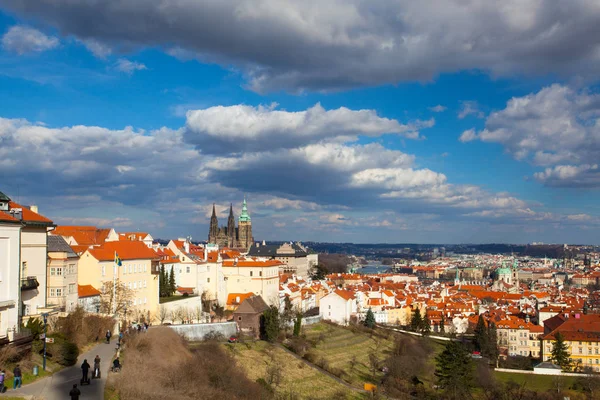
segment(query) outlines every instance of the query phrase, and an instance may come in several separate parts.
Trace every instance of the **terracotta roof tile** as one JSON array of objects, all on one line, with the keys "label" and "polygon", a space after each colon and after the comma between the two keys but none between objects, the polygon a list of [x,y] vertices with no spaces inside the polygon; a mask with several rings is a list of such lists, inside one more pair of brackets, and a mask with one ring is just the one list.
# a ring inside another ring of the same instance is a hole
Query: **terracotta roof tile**
[{"label": "terracotta roof tile", "polygon": [[96,296],[102,295],[101,294],[101,292],[93,287],[92,285],[78,285],[78,297],[81,298]]}]

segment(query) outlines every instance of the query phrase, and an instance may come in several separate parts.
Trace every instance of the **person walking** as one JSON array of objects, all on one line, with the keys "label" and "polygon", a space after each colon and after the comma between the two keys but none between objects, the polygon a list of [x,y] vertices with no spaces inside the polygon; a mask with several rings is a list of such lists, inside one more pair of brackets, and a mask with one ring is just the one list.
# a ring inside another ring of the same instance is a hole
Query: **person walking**
[{"label": "person walking", "polygon": [[86,359],[85,358],[81,366],[82,372],[82,381],[84,382],[88,382],[88,372],[90,368],[90,366]]},{"label": "person walking", "polygon": [[22,373],[19,365],[17,364],[13,371],[14,378],[13,383],[13,389],[16,389],[21,387],[22,383]]},{"label": "person walking", "polygon": [[4,370],[0,370],[0,393],[4,393],[6,391],[6,387],[4,386],[5,378],[5,372]]},{"label": "person walking", "polygon": [[81,394],[80,390],[77,388],[77,384],[74,384],[73,387],[69,393],[71,400],[79,400],[79,397]]},{"label": "person walking", "polygon": [[107,330],[106,334],[106,338],[107,344],[110,344],[111,333],[110,330]]},{"label": "person walking", "polygon": [[97,378],[96,379],[100,378],[100,364],[101,360],[99,356],[100,355],[96,355],[95,360],[94,358],[94,363],[93,378]]}]

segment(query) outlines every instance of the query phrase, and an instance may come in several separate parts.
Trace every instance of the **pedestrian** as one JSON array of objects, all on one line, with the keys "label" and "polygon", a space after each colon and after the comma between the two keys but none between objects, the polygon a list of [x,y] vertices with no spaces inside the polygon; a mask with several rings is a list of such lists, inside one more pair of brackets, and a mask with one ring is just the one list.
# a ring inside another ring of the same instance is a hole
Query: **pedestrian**
[{"label": "pedestrian", "polygon": [[2,393],[6,392],[6,388],[4,384],[5,380],[5,372],[4,370],[0,370],[0,393]]},{"label": "pedestrian", "polygon": [[74,384],[73,387],[69,393],[71,400],[79,400],[79,397],[81,393],[79,389],[77,388],[77,384]]},{"label": "pedestrian", "polygon": [[13,389],[16,389],[21,387],[22,383],[22,373],[19,365],[17,364],[13,371],[14,378],[13,381]]},{"label": "pedestrian", "polygon": [[110,344],[111,333],[110,330],[107,330],[106,334],[106,338],[107,344]]},{"label": "pedestrian", "polygon": [[96,378],[100,378],[100,364],[101,360],[98,354],[95,358],[94,361],[94,368],[93,377]]},{"label": "pedestrian", "polygon": [[90,366],[86,359],[84,359],[84,361],[81,366],[82,372],[82,380],[83,382],[87,382],[88,380],[88,372],[90,368]]},{"label": "pedestrian", "polygon": [[123,331],[119,332],[119,340],[120,342],[123,338],[123,332],[121,332]]}]

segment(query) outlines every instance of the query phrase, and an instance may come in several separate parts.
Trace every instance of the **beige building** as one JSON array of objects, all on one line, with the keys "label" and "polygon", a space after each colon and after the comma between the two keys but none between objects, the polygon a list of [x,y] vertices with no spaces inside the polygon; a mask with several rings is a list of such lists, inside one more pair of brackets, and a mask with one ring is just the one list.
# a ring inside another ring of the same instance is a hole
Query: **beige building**
[{"label": "beige building", "polygon": [[[119,241],[117,242],[106,242],[101,246],[86,250],[82,255],[79,261],[78,274],[78,285],[90,285],[101,291],[105,282],[112,284],[113,280],[117,280],[131,290],[132,294],[127,313],[133,317],[137,313],[150,313],[151,316],[155,314],[159,305],[159,256],[141,241]],[[115,268],[115,255],[119,255],[122,265]]]},{"label": "beige building", "polygon": [[47,292],[48,306],[57,306],[62,310],[68,312],[72,311],[77,307],[78,301],[77,275],[78,257],[62,236],[49,235],[48,240],[48,249]]},{"label": "beige building", "polygon": [[505,350],[509,356],[531,356],[535,358],[541,357],[541,343],[540,339],[543,332],[543,327],[531,323],[516,317],[510,317],[496,323],[498,342],[499,348]]},{"label": "beige building", "polygon": [[282,263],[275,260],[259,261],[248,259],[223,260],[222,267],[223,273],[227,290],[227,293],[246,293],[251,292],[263,298],[267,304],[279,306],[279,269]]},{"label": "beige building", "polygon": [[279,272],[286,273],[292,273],[305,278],[309,276],[310,270],[318,264],[318,254],[312,253],[304,246],[300,243],[284,243],[281,245],[271,245],[267,244],[263,241],[262,243],[258,242],[253,244],[248,251],[248,256],[280,261],[282,265]]}]

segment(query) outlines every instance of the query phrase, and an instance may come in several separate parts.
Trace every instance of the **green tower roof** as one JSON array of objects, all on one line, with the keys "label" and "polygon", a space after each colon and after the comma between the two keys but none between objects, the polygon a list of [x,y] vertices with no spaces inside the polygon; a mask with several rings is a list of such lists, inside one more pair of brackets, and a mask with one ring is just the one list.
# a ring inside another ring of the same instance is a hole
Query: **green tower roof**
[{"label": "green tower roof", "polygon": [[250,222],[251,220],[251,218],[248,213],[246,200],[245,197],[243,202],[242,209],[239,219],[239,222]]}]

